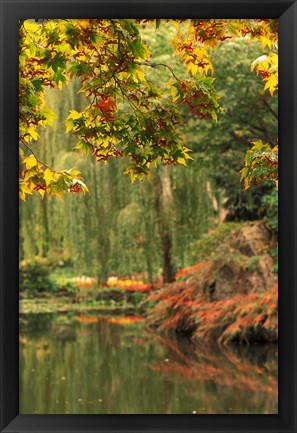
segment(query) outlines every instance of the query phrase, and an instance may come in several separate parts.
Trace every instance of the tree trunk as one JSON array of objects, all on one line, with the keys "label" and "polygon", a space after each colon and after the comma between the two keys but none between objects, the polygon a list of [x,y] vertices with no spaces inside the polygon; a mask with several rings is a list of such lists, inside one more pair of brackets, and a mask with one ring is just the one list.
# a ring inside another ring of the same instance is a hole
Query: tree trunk
[{"label": "tree trunk", "polygon": [[169,223],[170,215],[170,209],[173,201],[171,185],[169,174],[166,167],[162,171],[162,178],[160,175],[160,169],[157,169],[154,178],[154,188],[155,208],[157,219],[158,229],[161,241],[163,268],[162,272],[163,282],[168,283],[174,281],[174,270],[171,253],[172,253],[172,243]]},{"label": "tree trunk", "polygon": [[42,246],[42,255],[43,257],[47,257],[49,249],[50,241],[49,223],[48,218],[48,198],[46,195],[41,202],[42,212],[43,235]]},{"label": "tree trunk", "polygon": [[95,212],[96,216],[97,238],[97,266],[99,266],[97,273],[97,281],[99,285],[106,285],[108,278],[108,241],[107,234],[104,229],[106,220],[105,211],[104,206],[99,204],[98,188],[97,169],[95,161],[94,161],[92,166],[94,187]]}]

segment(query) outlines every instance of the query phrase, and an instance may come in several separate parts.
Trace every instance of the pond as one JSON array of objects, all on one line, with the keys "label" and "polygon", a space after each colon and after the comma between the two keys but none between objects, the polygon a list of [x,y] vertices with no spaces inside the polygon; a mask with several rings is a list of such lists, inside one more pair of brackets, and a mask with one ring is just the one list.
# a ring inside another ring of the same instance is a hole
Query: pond
[{"label": "pond", "polygon": [[93,315],[47,314],[21,315],[20,322],[20,414],[27,414],[276,414],[278,409],[277,382],[278,355],[276,345],[241,346],[225,349],[207,346],[200,347],[186,340],[164,339],[145,329],[143,318],[136,316],[101,316],[94,313]]}]

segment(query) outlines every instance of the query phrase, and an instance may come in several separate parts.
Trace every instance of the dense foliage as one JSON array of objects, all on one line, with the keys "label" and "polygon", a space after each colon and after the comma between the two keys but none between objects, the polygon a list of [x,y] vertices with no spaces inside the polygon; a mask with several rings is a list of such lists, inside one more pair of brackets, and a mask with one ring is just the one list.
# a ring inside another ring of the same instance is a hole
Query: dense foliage
[{"label": "dense foliage", "polygon": [[192,287],[185,290],[183,284],[171,289],[165,289],[156,295],[152,295],[151,299],[158,301],[155,307],[150,314],[149,320],[153,327],[166,334],[172,335],[176,333],[203,341],[212,341],[227,344],[231,342],[249,343],[260,342],[276,342],[278,338],[278,292],[277,287],[262,293],[251,293],[247,295],[238,294],[229,299],[211,302],[204,295],[198,295]]},{"label": "dense foliage", "polygon": [[[226,219],[238,221],[266,217],[277,230],[277,206],[272,207],[274,188],[269,182],[243,190],[239,179],[246,152],[252,152],[252,162],[256,163],[250,143],[257,140],[277,144],[277,99],[263,89],[263,83],[250,70],[252,62],[263,53],[263,49],[276,50],[277,35],[274,21],[240,21],[166,22],[121,20],[103,21],[57,21],[21,22],[20,71],[21,198],[35,190],[42,195],[43,200],[36,194],[20,206],[20,253],[22,260],[39,256],[59,257],[62,261],[69,260],[73,266],[68,271],[75,275],[82,274],[97,278],[100,283],[105,283],[109,275],[128,276],[132,273],[145,273],[150,282],[162,274],[165,281],[171,281],[178,269],[193,264],[202,250],[195,243],[209,229]],[[220,103],[218,123],[210,116],[199,113],[189,106],[189,83],[203,89]],[[168,120],[161,126],[156,127],[153,134],[144,128],[144,122],[157,122],[155,107],[166,107],[166,116],[174,109],[180,120],[173,125]],[[127,171],[127,163],[149,167],[148,182],[131,183],[122,173]],[[192,151],[185,168],[182,156],[170,161],[175,144],[167,136],[168,130]],[[120,65],[126,72],[118,72],[116,60],[111,58],[114,50],[121,59],[121,49],[131,63]],[[63,197],[63,202],[49,196],[61,196],[62,191],[87,191],[86,183],[91,194]],[[149,97],[145,107],[138,93],[147,92],[149,88],[158,89],[158,95]],[[99,101],[104,101],[103,91],[116,102],[112,110]],[[84,55],[96,56],[95,47],[101,54],[101,61],[87,62]],[[147,60],[134,52],[141,46],[150,51]],[[160,152],[153,165],[140,156],[152,151],[150,158],[156,158],[154,152]],[[94,154],[92,146],[96,146],[95,159],[83,154],[81,149]],[[184,94],[179,93],[178,83],[186,83]],[[107,44],[116,35],[121,45]],[[109,150],[115,147],[125,153],[114,155]],[[103,95],[93,95],[94,85]],[[101,83],[95,74],[110,80]],[[246,183],[252,181],[253,173],[249,172]],[[74,29],[77,35],[73,44],[71,33]],[[204,57],[199,67],[199,56],[202,52]],[[41,127],[53,121],[52,128]],[[93,133],[87,138],[85,127]],[[84,174],[85,184],[81,181],[80,172]],[[197,28],[205,30],[203,38]],[[119,80],[127,81],[127,85],[120,85]],[[117,130],[124,140],[114,134]],[[99,141],[109,136],[108,142]],[[209,40],[212,27],[214,34]]]},{"label": "dense foliage", "polygon": [[[161,20],[92,20],[42,20],[38,22],[20,21],[20,78],[19,82],[20,102],[20,196],[23,200],[27,194],[37,191],[43,196],[46,190],[50,195],[61,195],[62,191],[87,192],[88,188],[81,180],[80,172],[74,168],[56,170],[40,159],[34,145],[38,138],[37,127],[52,124],[55,115],[47,106],[44,96],[46,88],[61,88],[76,76],[80,81],[80,91],[86,96],[86,103],[81,111],[71,109],[65,121],[66,131],[71,132],[77,139],[76,147],[94,156],[97,161],[106,161],[111,157],[121,157],[129,160],[124,171],[134,180],[148,174],[151,164],[188,164],[190,150],[185,143],[179,127],[185,122],[185,112],[203,119],[212,118],[216,121],[221,110],[219,96],[214,87],[214,80],[210,75],[214,70],[209,51],[223,41],[240,37],[256,39],[271,51],[266,55],[254,60],[252,66],[265,82],[265,87],[272,95],[277,87],[277,22],[272,20],[174,20],[175,32],[173,39],[174,54],[178,55],[187,73],[186,77],[178,76],[170,64],[156,62],[142,36],[142,30],[153,26],[160,27]],[[258,141],[247,156],[242,174],[247,189],[252,182],[260,182],[264,176],[276,181],[276,151],[268,144],[260,149]],[[170,81],[152,81],[147,74],[150,69],[166,69],[170,74]]]}]

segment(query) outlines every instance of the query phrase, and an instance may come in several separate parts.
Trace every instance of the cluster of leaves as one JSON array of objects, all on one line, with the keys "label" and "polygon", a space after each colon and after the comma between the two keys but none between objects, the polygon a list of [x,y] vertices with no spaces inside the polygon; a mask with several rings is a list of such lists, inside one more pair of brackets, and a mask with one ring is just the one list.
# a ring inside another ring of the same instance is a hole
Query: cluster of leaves
[{"label": "cluster of leaves", "polygon": [[[175,44],[176,49],[179,50],[181,58],[185,61],[188,70],[194,74],[199,70],[199,66],[204,65],[205,69],[213,71],[213,66],[205,48],[208,47],[214,48],[220,42],[231,39],[248,36],[261,42],[263,48],[267,47],[271,51],[266,55],[261,56],[254,61],[251,66],[251,71],[255,70],[265,82],[264,91],[269,90],[271,97],[278,88],[278,29],[276,20],[263,20],[259,19],[253,20],[222,20],[213,19],[209,20],[192,20],[188,32],[188,39]],[[257,164],[256,175],[254,176],[244,168],[242,174],[246,189],[250,186],[252,178],[256,184],[261,184],[265,178],[274,180],[277,188],[278,173],[272,160],[272,165],[266,163],[266,149],[262,148],[263,152],[261,156],[261,150],[252,148],[246,156],[245,166],[249,166],[249,158],[258,159]],[[192,41],[199,42],[204,47],[196,53]],[[277,153],[278,146],[269,146]],[[254,158],[252,155],[254,150],[258,151]],[[197,54],[197,63],[194,62],[195,54]],[[259,172],[263,173],[258,176]]]},{"label": "cluster of leaves", "polygon": [[[20,28],[20,144],[39,162],[33,149],[33,142],[39,140],[36,128],[40,125],[45,126],[53,121],[54,115],[45,105],[44,94],[45,88],[60,88],[75,76],[79,78],[81,85],[80,92],[84,93],[89,103],[81,113],[72,109],[65,123],[67,132],[71,131],[78,139],[77,148],[94,155],[97,161],[105,161],[111,156],[128,158],[130,163],[125,173],[130,174],[132,181],[146,174],[152,161],[168,164],[180,162],[185,163],[189,152],[176,128],[183,121],[180,113],[167,95],[163,95],[158,87],[147,79],[145,73],[145,66],[159,66],[148,63],[151,55],[147,47],[142,41],[137,23],[133,20],[50,20],[37,23],[22,21]],[[38,170],[38,179],[21,175],[21,199],[34,190],[47,191],[52,195],[65,191],[76,192],[88,190],[77,175],[68,170],[57,173],[52,169],[53,184],[45,182],[45,164],[35,163]],[[194,83],[191,89],[191,105],[196,97]],[[213,104],[217,105],[215,94],[212,92]],[[49,179],[49,171],[46,175]]]},{"label": "cluster of leaves", "polygon": [[237,37],[244,37],[247,35],[258,40],[262,43],[263,47],[267,46],[272,47],[272,45],[277,44],[278,38],[278,33],[277,20],[263,19],[256,19],[252,20],[248,19],[230,19],[224,20],[216,19],[200,20],[191,20],[191,25],[190,34],[194,36],[195,39],[206,46],[213,48],[220,42]]},{"label": "cluster of leaves", "polygon": [[262,56],[258,58],[252,63],[251,68],[252,72],[255,68],[257,72],[262,78],[266,83],[263,90],[269,90],[272,97],[274,93],[278,88],[278,54],[272,52],[267,55]]},{"label": "cluster of leaves", "polygon": [[278,291],[277,287],[265,292],[245,295],[239,294],[229,299],[211,302],[203,295],[197,294],[195,289],[190,287],[186,289],[181,282],[172,287],[167,287],[157,294],[152,295],[150,299],[158,301],[150,313],[149,320],[151,325],[166,333],[175,332],[205,341],[213,340],[223,344],[234,342],[277,341],[278,331]]},{"label": "cluster of leaves", "polygon": [[245,158],[245,164],[241,172],[241,177],[244,181],[245,189],[249,188],[251,184],[260,185],[265,179],[273,181],[278,189],[278,146],[271,147],[271,145],[267,143],[264,144],[260,139],[259,141],[253,142],[252,148],[247,151]]},{"label": "cluster of leaves", "polygon": [[[260,40],[264,46],[275,47],[277,40],[277,29],[275,20],[174,20],[177,30],[173,43],[176,53],[182,61],[189,76],[188,80],[181,80],[168,64],[154,63],[153,56],[141,37],[141,26],[159,26],[158,20],[103,20],[87,19],[83,20],[43,20],[37,23],[29,20],[20,22],[20,46],[19,50],[20,76],[20,111],[19,126],[20,144],[24,152],[20,154],[20,197],[24,200],[27,194],[37,191],[43,196],[45,192],[60,196],[62,192],[88,192],[76,169],[56,171],[38,159],[35,145],[38,140],[38,126],[52,125],[55,115],[45,104],[44,94],[47,88],[60,88],[74,77],[78,78],[81,84],[80,92],[86,96],[86,106],[82,112],[71,110],[65,122],[66,130],[77,138],[76,148],[94,156],[97,161],[106,161],[111,157],[120,157],[128,159],[128,166],[125,171],[133,181],[147,175],[151,164],[187,164],[190,150],[184,145],[184,138],[178,128],[184,123],[185,109],[202,119],[209,118],[216,120],[221,109],[218,102],[219,97],[214,88],[214,79],[206,75],[214,72],[208,50],[226,39],[249,36]],[[146,71],[150,68],[165,68],[173,77],[166,90],[165,83],[156,83],[149,80]],[[266,68],[271,78],[276,76],[272,70],[276,65],[276,54],[267,56],[266,62],[257,62],[258,73]],[[272,89],[272,83],[267,81],[265,88]],[[268,76],[261,74],[266,81]]]},{"label": "cluster of leaves", "polygon": [[20,149],[19,185],[19,196],[24,202],[26,198],[26,194],[33,194],[33,191],[37,191],[41,196],[43,198],[46,191],[48,193],[49,197],[54,195],[61,199],[63,192],[78,192],[82,191],[84,193],[88,192],[88,188],[81,179],[79,171],[74,169],[56,171],[48,167],[44,169],[44,164],[39,162],[34,154],[25,157],[23,150]]},{"label": "cluster of leaves", "polygon": [[20,147],[19,194],[21,199],[25,200],[27,194],[31,194],[36,190],[43,198],[46,191],[51,196],[56,195],[60,198],[63,192],[88,192],[86,185],[82,182],[79,171],[72,169],[57,171],[53,169],[39,159],[34,145],[38,140],[39,136],[37,130],[39,126],[51,125],[56,117],[52,110],[45,104],[45,88],[60,88],[69,81],[66,72],[67,57],[71,52],[71,47],[66,39],[66,30],[62,28],[59,22],[47,22],[43,25],[27,20],[20,22],[19,65],[19,138]]},{"label": "cluster of leaves", "polygon": [[[244,181],[245,189],[249,188],[251,184],[262,185],[263,179],[273,180],[278,190],[278,145],[264,144],[260,141],[252,142],[253,146],[246,154],[245,161],[245,167],[241,170],[242,178]],[[278,56],[277,52],[271,52],[267,55],[261,56],[254,61],[251,66],[251,71],[256,70],[257,74],[259,74],[265,83],[264,90],[269,90],[271,97],[278,88]],[[271,48],[272,43],[271,38],[263,41]],[[275,42],[275,48],[277,49],[276,40]]]},{"label": "cluster of leaves", "polygon": [[[195,39],[207,46],[214,48],[219,42],[236,37],[243,37],[248,35],[253,39],[259,40],[264,48],[267,47],[271,50],[267,55],[262,55],[253,62],[251,66],[251,71],[255,70],[261,77],[265,83],[264,90],[268,90],[272,96],[278,88],[278,36],[277,21],[273,20],[193,20],[192,25],[192,31],[195,35]],[[250,186],[252,179],[254,184],[261,184],[265,178],[275,181],[277,187],[278,174],[274,164],[274,158],[270,163],[266,164],[267,158],[266,149],[255,148],[255,143],[251,143],[254,145],[247,153],[245,162],[245,166],[248,167],[251,159],[257,159],[257,167],[253,176],[252,170],[247,171],[245,167],[242,171],[242,180],[244,180],[246,190]],[[277,155],[278,146],[266,145],[274,150]],[[256,151],[256,155],[252,156],[254,151]]]}]

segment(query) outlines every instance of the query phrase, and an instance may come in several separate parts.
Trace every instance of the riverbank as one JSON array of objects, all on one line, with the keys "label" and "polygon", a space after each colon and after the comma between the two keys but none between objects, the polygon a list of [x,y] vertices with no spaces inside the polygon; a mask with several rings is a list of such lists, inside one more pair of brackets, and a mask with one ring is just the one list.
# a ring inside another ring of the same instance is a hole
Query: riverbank
[{"label": "riverbank", "polygon": [[58,298],[53,296],[50,298],[22,299],[19,303],[19,311],[21,315],[33,314],[62,313],[80,312],[85,313],[91,312],[116,314],[131,314],[143,312],[142,308],[137,308],[131,304],[108,303],[100,301],[89,300],[82,303],[71,303],[67,297],[60,297]]},{"label": "riverbank", "polygon": [[244,223],[228,232],[222,227],[222,235],[217,243],[218,235],[214,233],[197,243],[197,252],[204,261],[179,272],[177,281],[169,284],[157,293],[150,296],[151,307],[147,319],[149,326],[157,331],[166,335],[176,334],[190,338],[197,341],[213,341],[221,344],[236,343],[265,343],[278,341],[278,294],[277,275],[274,271],[274,263],[270,252],[276,249],[275,241],[266,226],[262,222]]},{"label": "riverbank", "polygon": [[147,326],[161,334],[172,336],[177,335],[197,341],[212,341],[220,344],[237,343],[269,343],[278,341],[278,298],[277,275],[273,270],[275,265],[271,253],[276,247],[268,229],[262,222],[222,225],[216,231],[205,236],[196,246],[198,263],[178,271],[173,283],[163,284],[159,281],[152,284],[136,279],[111,278],[107,286],[95,288],[93,280],[87,277],[77,277],[63,285],[54,293],[41,293],[36,297],[26,298],[26,292],[21,294],[20,305],[20,313],[25,314],[81,312],[86,313],[91,312],[130,315],[145,315]]}]

